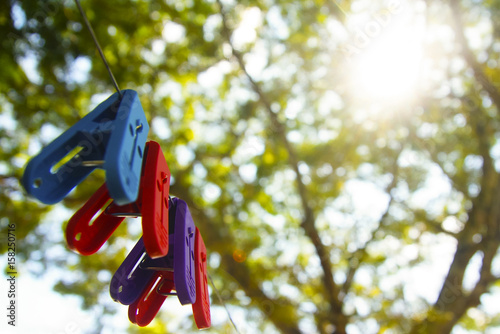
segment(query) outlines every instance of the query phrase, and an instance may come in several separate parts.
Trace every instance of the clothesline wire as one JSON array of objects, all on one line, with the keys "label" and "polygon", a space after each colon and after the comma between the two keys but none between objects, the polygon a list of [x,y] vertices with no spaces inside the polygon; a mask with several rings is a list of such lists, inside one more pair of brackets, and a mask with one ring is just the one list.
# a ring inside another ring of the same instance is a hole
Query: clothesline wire
[{"label": "clothesline wire", "polygon": [[225,309],[229,319],[236,332],[239,334],[241,334],[238,329],[235,323],[232,318],[230,313],[225,302],[222,298],[217,288],[216,287],[210,274],[207,274],[210,280],[212,286],[218,298],[220,303],[222,304]]},{"label": "clothesline wire", "polygon": [[101,47],[99,43],[91,25],[79,1],[80,0],[74,0],[84,21],[86,26],[90,33],[98,51],[103,62],[108,72],[112,82],[115,88],[121,99],[123,95],[114,76],[105,56]]}]

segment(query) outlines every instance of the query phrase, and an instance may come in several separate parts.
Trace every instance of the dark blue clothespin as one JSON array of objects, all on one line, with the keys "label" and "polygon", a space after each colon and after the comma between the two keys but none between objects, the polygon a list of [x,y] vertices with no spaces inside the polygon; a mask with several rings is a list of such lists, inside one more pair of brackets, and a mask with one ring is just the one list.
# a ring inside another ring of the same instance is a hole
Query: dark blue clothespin
[{"label": "dark blue clothespin", "polygon": [[121,100],[118,93],[113,94],[82,119],[41,150],[39,154],[30,160],[23,175],[22,183],[28,194],[47,204],[54,204],[63,199],[71,190],[85,179],[95,168],[100,167],[106,171],[106,182],[110,195],[119,206],[136,201],[138,194],[144,148],[149,130],[149,126],[142,107],[136,92],[132,90],[123,90]]}]

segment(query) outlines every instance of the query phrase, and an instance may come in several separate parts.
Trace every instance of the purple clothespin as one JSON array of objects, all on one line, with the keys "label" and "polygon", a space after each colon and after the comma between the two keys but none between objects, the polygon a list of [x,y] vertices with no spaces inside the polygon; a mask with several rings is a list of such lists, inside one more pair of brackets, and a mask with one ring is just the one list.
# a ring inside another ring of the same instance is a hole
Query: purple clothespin
[{"label": "purple clothespin", "polygon": [[196,228],[186,203],[182,200],[177,198],[172,198],[172,204],[169,209],[169,221],[175,223],[170,225],[171,229],[169,236],[169,250],[166,256],[158,259],[152,259],[146,254],[144,245],[141,238],[134,248],[124,261],[113,277],[110,286],[110,294],[114,300],[126,305],[129,305],[136,301],[148,285],[155,272],[169,271],[173,271],[173,276],[176,293],[181,304],[193,304],[196,300],[195,266],[194,259],[195,235]]},{"label": "purple clothespin", "polygon": [[110,285],[110,294],[113,300],[125,305],[129,305],[136,301],[141,294],[144,287],[144,282],[148,282],[154,274],[154,272],[150,270],[143,270],[140,266],[146,255],[144,243],[142,237],[139,240],[120,266],[113,276]]},{"label": "purple clothespin", "polygon": [[173,270],[174,274],[174,280],[178,298],[182,305],[195,303],[196,297],[195,268],[194,259],[195,233],[195,226],[186,202],[177,198],[173,198],[174,216],[174,233],[169,235],[169,242],[173,247],[173,252],[169,251],[166,257],[157,259],[145,258],[143,267],[155,270]]}]

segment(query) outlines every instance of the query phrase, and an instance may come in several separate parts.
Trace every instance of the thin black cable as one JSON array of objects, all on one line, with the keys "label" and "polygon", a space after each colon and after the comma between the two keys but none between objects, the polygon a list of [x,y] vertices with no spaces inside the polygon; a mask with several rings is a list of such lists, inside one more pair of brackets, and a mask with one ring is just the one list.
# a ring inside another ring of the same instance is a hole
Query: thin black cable
[{"label": "thin black cable", "polygon": [[216,288],[211,276],[211,275],[207,273],[207,275],[210,280],[211,284],[213,287],[220,302],[224,307],[225,309],[229,319],[233,326],[235,330],[238,334],[241,334],[238,329],[234,322],[226,305],[226,304],[223,300],[217,288]]},{"label": "thin black cable", "polygon": [[83,9],[80,4],[79,0],[74,0],[78,8],[91,35],[99,53],[107,69],[113,84],[120,97],[120,99],[123,97],[122,93],[114,76],[108,63],[102,50],[95,34],[91,26]]}]

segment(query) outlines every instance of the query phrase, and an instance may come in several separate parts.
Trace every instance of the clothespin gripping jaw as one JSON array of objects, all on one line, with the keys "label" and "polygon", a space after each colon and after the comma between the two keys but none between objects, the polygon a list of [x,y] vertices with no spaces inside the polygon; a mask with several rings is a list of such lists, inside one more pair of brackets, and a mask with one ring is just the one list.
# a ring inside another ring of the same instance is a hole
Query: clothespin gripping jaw
[{"label": "clothespin gripping jaw", "polygon": [[155,274],[155,272],[151,270],[146,270],[141,268],[141,264],[146,256],[143,240],[141,237],[129,254],[125,259],[113,276],[110,283],[110,294],[113,300],[124,305],[129,305],[138,300],[145,286]]},{"label": "clothespin gripping jaw", "polygon": [[[91,255],[98,251],[106,241],[121,223],[124,219],[124,217],[111,216],[106,214],[105,208],[111,200],[106,184],[103,184],[91,197],[70,219],[66,228],[65,235],[67,243],[69,248],[83,255]],[[96,218],[92,221],[95,216]]]},{"label": "clothespin gripping jaw", "polygon": [[142,156],[149,128],[145,115],[136,92],[132,90],[124,90],[122,99],[117,92],[100,104],[91,112],[45,147],[34,157],[28,162],[22,179],[22,183],[28,194],[47,204],[55,204],[64,198],[70,191],[84,180],[95,168],[100,167],[106,171],[106,180],[111,197],[120,205],[128,204],[136,200],[138,193],[142,161]]}]

